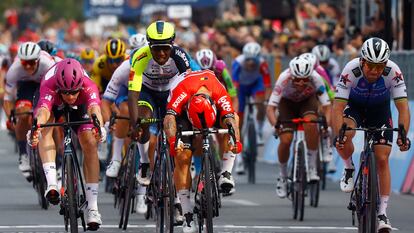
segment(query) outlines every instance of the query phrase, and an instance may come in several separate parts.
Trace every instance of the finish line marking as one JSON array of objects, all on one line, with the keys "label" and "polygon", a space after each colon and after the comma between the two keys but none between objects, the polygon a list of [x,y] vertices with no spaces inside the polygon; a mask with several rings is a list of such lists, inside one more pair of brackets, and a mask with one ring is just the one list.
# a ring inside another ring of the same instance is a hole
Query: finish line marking
[{"label": "finish line marking", "polygon": [[[276,229],[305,230],[347,230],[352,231],[358,229],[355,227],[344,227],[322,226],[253,226],[231,225],[214,225],[214,228],[225,229]],[[0,229],[46,229],[59,228],[64,229],[64,226],[60,225],[24,225],[6,226],[2,225],[4,226],[0,226]],[[128,229],[149,228],[155,228],[155,224],[150,224],[146,225],[128,225]],[[118,229],[118,225],[101,225],[100,229],[104,228],[113,229]],[[394,228],[391,230],[399,230],[398,228]]]}]

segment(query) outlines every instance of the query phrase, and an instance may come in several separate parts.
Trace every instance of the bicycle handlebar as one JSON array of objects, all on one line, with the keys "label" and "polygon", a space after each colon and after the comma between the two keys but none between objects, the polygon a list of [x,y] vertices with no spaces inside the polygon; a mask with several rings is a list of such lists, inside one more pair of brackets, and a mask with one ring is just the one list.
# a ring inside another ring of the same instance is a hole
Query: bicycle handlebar
[{"label": "bicycle handlebar", "polygon": [[16,124],[16,116],[25,115],[32,115],[33,113],[33,111],[32,110],[23,112],[16,113],[15,110],[16,109],[12,109],[10,113],[9,120],[11,122],[13,122],[13,124]]},{"label": "bicycle handlebar", "polygon": [[[324,116],[322,116],[317,119],[318,120],[313,120],[301,118],[295,118],[288,120],[278,120],[275,126],[276,131],[277,130],[280,129],[280,125],[283,123],[292,123],[298,125],[306,124],[311,123],[317,123],[321,125],[321,129],[322,128],[327,131],[328,125]],[[274,137],[277,139],[278,139],[278,135],[275,133]]]},{"label": "bicycle handlebar", "polygon": [[130,120],[130,118],[129,117],[119,116],[114,112],[112,112],[109,123],[109,128],[110,128],[114,125],[116,120],[118,119],[123,120]]},{"label": "bicycle handlebar", "polygon": [[182,125],[178,125],[178,128],[176,134],[176,138],[175,145],[177,145],[179,140],[183,137],[181,136],[189,136],[201,134],[205,135],[216,134],[228,134],[232,137],[230,137],[230,141],[233,146],[237,144],[236,143],[235,131],[231,124],[229,123],[227,123],[227,129],[221,129],[211,128],[199,130],[192,130],[182,131]]}]

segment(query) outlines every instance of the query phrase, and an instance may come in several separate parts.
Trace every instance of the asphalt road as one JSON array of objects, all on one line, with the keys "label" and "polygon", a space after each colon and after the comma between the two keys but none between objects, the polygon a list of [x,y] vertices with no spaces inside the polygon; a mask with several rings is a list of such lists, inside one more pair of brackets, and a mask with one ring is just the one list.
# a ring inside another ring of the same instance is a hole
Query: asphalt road
[{"label": "asphalt road", "polygon": [[[280,199],[275,196],[275,179],[277,172],[275,165],[258,163],[257,185],[247,185],[245,176],[236,176],[237,190],[233,196],[224,198],[223,207],[220,211],[220,216],[214,220],[216,232],[330,232],[334,233],[343,232],[357,232],[356,228],[351,225],[351,212],[346,209],[349,199],[349,195],[340,192],[338,184],[330,182],[326,190],[321,193],[320,205],[317,209],[307,205],[305,211],[305,218],[302,223],[292,219],[291,202],[287,199]],[[37,203],[36,193],[28,182],[23,177],[17,169],[17,156],[14,152],[13,144],[4,131],[0,131],[0,232],[64,232],[63,219],[58,213],[58,207],[52,207],[48,210],[42,210]],[[388,213],[395,232],[407,233],[414,232],[413,218],[414,196],[392,194],[390,201]],[[99,195],[99,209],[101,213],[103,222],[100,232],[122,232],[117,228],[118,218],[118,212],[113,207],[113,200],[112,195],[101,191]],[[145,220],[143,216],[135,214],[130,219],[131,225],[126,232],[154,232],[154,222]],[[177,227],[175,232],[182,232],[181,227]]]}]

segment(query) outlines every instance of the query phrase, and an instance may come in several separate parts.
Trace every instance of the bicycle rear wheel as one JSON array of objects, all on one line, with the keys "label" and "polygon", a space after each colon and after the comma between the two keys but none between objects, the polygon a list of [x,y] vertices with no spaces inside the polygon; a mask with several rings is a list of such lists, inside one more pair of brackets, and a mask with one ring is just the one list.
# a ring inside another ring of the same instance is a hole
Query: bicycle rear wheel
[{"label": "bicycle rear wheel", "polygon": [[128,222],[130,213],[132,212],[131,209],[131,205],[132,201],[135,197],[136,177],[135,178],[136,170],[136,162],[137,146],[134,142],[128,150],[127,156],[128,162],[126,173],[126,186],[124,194],[124,200],[123,204],[124,204],[123,208],[124,214],[123,212],[124,217],[123,222],[123,230],[127,229]]},{"label": "bicycle rear wheel", "polygon": [[[320,185],[321,181],[317,181],[315,182],[311,182],[309,185],[310,201],[310,205],[315,208],[318,207],[319,202],[320,190]],[[323,166],[323,162],[318,159],[317,162],[317,168],[318,174],[321,178],[322,176],[321,166]]]},{"label": "bicycle rear wheel", "polygon": [[73,162],[72,155],[65,155],[65,162],[66,184],[66,193],[67,202],[64,208],[68,208],[67,212],[69,220],[70,230],[71,233],[77,233],[78,231],[78,202],[76,193],[77,187],[77,183],[76,185],[77,180],[75,176],[76,172],[74,170],[74,166]]},{"label": "bicycle rear wheel", "polygon": [[248,171],[248,182],[252,184],[255,184],[255,165],[257,154],[257,148],[256,129],[253,120],[250,120],[248,126],[248,145],[249,143],[248,151],[246,159]]},{"label": "bicycle rear wheel", "polygon": [[165,217],[164,216],[165,228],[166,226],[165,232],[173,233],[174,231],[174,217],[175,209],[174,205],[175,197],[175,189],[173,180],[172,167],[172,163],[168,153],[166,152],[165,151],[164,165],[165,167],[163,177],[163,198]]}]

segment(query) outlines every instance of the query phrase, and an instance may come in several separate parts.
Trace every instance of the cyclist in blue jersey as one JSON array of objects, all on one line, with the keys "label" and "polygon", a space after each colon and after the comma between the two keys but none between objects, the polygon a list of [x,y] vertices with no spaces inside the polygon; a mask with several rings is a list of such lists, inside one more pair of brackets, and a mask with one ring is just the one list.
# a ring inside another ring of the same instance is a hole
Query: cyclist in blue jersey
[{"label": "cyclist in blue jersey", "polygon": [[[341,126],[344,122],[350,127],[365,127],[388,128],[392,127],[392,122],[390,106],[390,98],[394,99],[395,104],[399,114],[398,119],[398,124],[402,124],[407,132],[408,131],[410,122],[410,115],[405,84],[401,70],[393,61],[389,60],[390,50],[387,43],[383,40],[379,38],[374,37],[365,41],[361,50],[361,57],[354,59],[347,63],[336,86],[336,92],[333,110],[333,123],[334,133],[338,133]],[[390,170],[388,162],[393,139],[393,134],[389,130],[375,135],[374,147],[376,159],[379,182],[380,201],[378,213],[378,230],[386,229],[391,230],[391,225],[386,213],[391,188],[390,183]],[[337,136],[334,141],[337,149],[344,162],[345,167],[340,184],[341,190],[345,192],[351,192],[354,187],[354,182],[353,177],[355,168],[351,158],[354,151],[354,146],[351,139],[355,136],[355,131],[347,131],[345,138],[340,142]],[[410,147],[410,139],[403,143],[399,135],[397,142],[401,151],[407,151]]]}]

